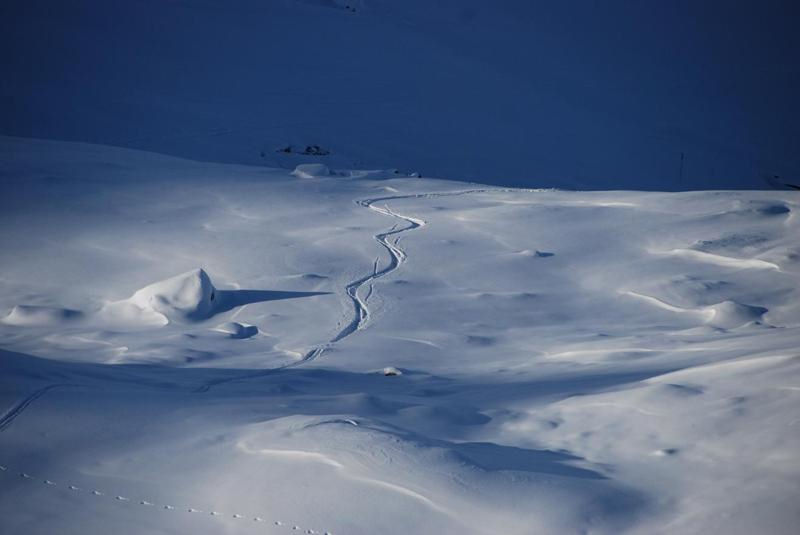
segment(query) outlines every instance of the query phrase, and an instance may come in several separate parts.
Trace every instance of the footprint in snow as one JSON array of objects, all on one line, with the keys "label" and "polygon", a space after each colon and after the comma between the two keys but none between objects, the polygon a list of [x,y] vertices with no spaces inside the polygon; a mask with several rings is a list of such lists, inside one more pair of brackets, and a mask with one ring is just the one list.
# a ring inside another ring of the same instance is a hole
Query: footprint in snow
[{"label": "footprint in snow", "polygon": [[53,486],[57,484],[56,483],[50,480],[45,480],[44,482],[45,484]]},{"label": "footprint in snow", "polygon": [[163,508],[167,510],[173,510],[174,508],[174,506],[168,505],[164,505],[164,507]]},{"label": "footprint in snow", "polygon": [[254,517],[254,519],[252,519],[256,522],[261,522],[264,520],[260,517]]},{"label": "footprint in snow", "polygon": [[32,477],[28,474],[23,472],[23,473],[20,474],[20,476],[26,479],[30,479]]},{"label": "footprint in snow", "polygon": [[95,490],[93,490],[92,493],[93,495],[98,496],[102,496],[103,494],[102,492]]},{"label": "footprint in snow", "polygon": [[69,488],[71,490],[80,490],[79,487],[72,485],[70,485]]},{"label": "footprint in snow", "polygon": [[211,510],[210,515],[214,516],[218,516],[222,514],[221,513],[216,511],[212,511]]},{"label": "footprint in snow", "polygon": [[7,469],[7,467],[0,465],[0,471],[6,471]]},{"label": "footprint in snow", "polygon": [[128,498],[121,496],[117,495],[119,496],[116,496],[116,500],[121,501],[129,501],[129,498]]},{"label": "footprint in snow", "polygon": [[194,513],[203,512],[197,509],[192,508],[188,508],[187,512]]},{"label": "footprint in snow", "polygon": [[238,514],[232,514],[233,518],[242,518],[242,515]]},{"label": "footprint in snow", "polygon": [[143,501],[140,501],[140,505],[148,506],[152,506],[153,505],[152,503],[145,500],[141,500]]}]

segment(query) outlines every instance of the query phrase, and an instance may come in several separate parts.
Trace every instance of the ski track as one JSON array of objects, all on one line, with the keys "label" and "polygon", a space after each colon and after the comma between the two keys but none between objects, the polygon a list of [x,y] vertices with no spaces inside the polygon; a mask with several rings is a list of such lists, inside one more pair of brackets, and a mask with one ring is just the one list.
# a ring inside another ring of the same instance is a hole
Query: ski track
[{"label": "ski track", "polygon": [[[144,499],[134,500],[121,494],[109,493],[94,489],[84,489],[69,483],[66,488],[74,492],[85,492],[94,497],[102,498],[107,496],[118,502],[126,502],[144,507],[150,507],[178,512],[182,511],[191,514],[204,514],[202,509],[187,506],[179,507],[169,504],[157,505],[155,501],[151,501]],[[299,524],[289,523],[273,519],[272,524],[276,527],[282,527],[291,531],[298,531],[312,535],[334,535],[331,531],[320,531],[310,528],[302,528]],[[214,508],[208,512],[208,517],[229,518],[240,520],[250,519],[259,523],[268,521],[266,516],[256,515],[246,515],[238,513],[225,515]],[[42,479],[25,472],[19,472],[19,477],[34,482],[39,482],[50,487],[59,487],[58,483],[49,479]],[[12,472],[7,465],[0,465],[0,474],[8,474]],[[47,387],[36,392],[46,391]],[[64,385],[51,385],[51,387],[62,386]]]},{"label": "ski track", "polygon": [[0,418],[0,431],[4,431],[7,427],[11,425],[16,418],[21,414],[35,401],[54,388],[62,387],[68,385],[58,384],[51,384],[35,391],[19,401],[2,415]]},{"label": "ski track", "polygon": [[[400,235],[423,227],[427,224],[424,220],[392,211],[386,204],[377,207],[375,203],[407,199],[432,198],[448,196],[456,196],[477,193],[517,191],[512,189],[488,189],[484,188],[446,192],[421,193],[387,196],[353,201],[358,205],[380,214],[398,219],[408,225],[400,227],[396,224],[388,230],[374,235],[374,239],[389,253],[389,263],[386,267],[378,269],[379,259],[375,260],[372,272],[347,284],[345,290],[353,305],[354,309],[353,319],[333,338],[326,344],[315,349],[308,353],[306,357],[297,364],[309,361],[320,356],[330,345],[340,341],[365,327],[368,323],[371,315],[367,303],[374,290],[373,282],[397,270],[408,258],[406,253],[398,244]],[[367,295],[362,299],[358,291],[366,285],[368,289]]]},{"label": "ski track", "polygon": [[[398,222],[388,230],[372,236],[389,254],[389,263],[386,267],[378,269],[380,259],[376,258],[370,273],[348,283],[345,287],[345,293],[353,305],[354,314],[350,322],[346,325],[329,341],[310,350],[299,360],[278,367],[243,375],[206,382],[193,391],[199,393],[207,392],[213,387],[235,381],[251,379],[267,376],[291,368],[301,366],[317,359],[330,347],[365,327],[371,318],[367,302],[374,292],[373,282],[397,270],[407,259],[407,254],[398,244],[400,234],[412,231],[423,227],[427,224],[424,220],[394,212],[385,203],[390,201],[409,199],[421,199],[464,195],[478,193],[509,192],[529,192],[537,190],[506,188],[478,188],[448,192],[414,193],[356,200],[355,204],[380,214],[398,219],[407,225],[398,228]],[[358,292],[366,284],[368,288],[367,294],[363,299]],[[374,205],[380,202],[385,202],[382,207]]]}]

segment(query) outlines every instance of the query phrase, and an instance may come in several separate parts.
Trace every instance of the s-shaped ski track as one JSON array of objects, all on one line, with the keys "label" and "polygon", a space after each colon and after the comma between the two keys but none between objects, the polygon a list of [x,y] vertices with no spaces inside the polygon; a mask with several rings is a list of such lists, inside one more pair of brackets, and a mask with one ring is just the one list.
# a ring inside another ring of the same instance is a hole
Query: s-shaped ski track
[{"label": "s-shaped ski track", "polygon": [[[399,222],[388,230],[372,236],[389,253],[389,262],[385,267],[378,269],[378,259],[374,264],[371,272],[348,283],[345,287],[345,293],[352,303],[354,312],[351,321],[326,343],[316,346],[305,354],[301,359],[282,366],[246,375],[210,381],[197,388],[195,392],[206,392],[215,386],[229,382],[265,376],[287,369],[304,365],[318,358],[334,344],[366,327],[371,316],[367,301],[373,292],[373,282],[397,270],[408,258],[407,253],[398,245],[399,235],[424,227],[427,223],[422,219],[398,213],[390,209],[386,203],[397,200],[433,198],[481,193],[519,191],[515,189],[499,189],[479,188],[446,192],[414,193],[355,200],[355,204],[385,216],[396,218]],[[369,288],[367,296],[362,298],[359,291],[365,286]]]}]

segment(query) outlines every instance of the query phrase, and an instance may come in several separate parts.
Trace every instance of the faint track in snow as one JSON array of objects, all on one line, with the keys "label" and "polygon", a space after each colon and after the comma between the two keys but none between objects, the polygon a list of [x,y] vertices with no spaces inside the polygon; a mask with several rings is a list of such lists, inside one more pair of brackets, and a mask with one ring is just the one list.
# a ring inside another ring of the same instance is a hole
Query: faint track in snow
[{"label": "faint track in snow", "polygon": [[0,431],[4,431],[7,427],[11,425],[16,418],[20,415],[35,401],[52,389],[68,385],[56,384],[52,384],[35,391],[16,403],[0,417]]}]

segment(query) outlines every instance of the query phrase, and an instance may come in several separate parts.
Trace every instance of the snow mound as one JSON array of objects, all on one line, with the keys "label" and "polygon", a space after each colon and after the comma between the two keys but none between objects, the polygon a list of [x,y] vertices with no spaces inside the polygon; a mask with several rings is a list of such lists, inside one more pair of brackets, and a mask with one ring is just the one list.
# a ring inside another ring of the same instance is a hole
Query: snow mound
[{"label": "snow mound", "polygon": [[241,339],[249,338],[256,335],[259,331],[257,326],[254,325],[244,324],[237,322],[226,322],[216,327],[214,330],[227,334],[232,338]]},{"label": "snow mound", "polygon": [[12,310],[7,316],[0,321],[5,324],[17,326],[47,326],[58,325],[79,319],[83,316],[82,312],[75,310],[61,308],[41,306],[17,305]]},{"label": "snow mound", "polygon": [[146,286],[135,293],[128,301],[144,309],[149,308],[164,315],[169,319],[203,319],[209,316],[213,309],[216,290],[210,278],[203,269],[196,269],[186,273]]},{"label": "snow mound", "polygon": [[102,311],[106,317],[118,323],[139,324],[158,326],[167,324],[171,321],[195,321],[208,318],[213,314],[217,292],[207,273],[202,269],[197,269],[147,286],[134,293],[129,299],[109,304]]},{"label": "snow mound", "polygon": [[713,326],[724,329],[730,329],[740,327],[755,321],[761,321],[763,316],[769,310],[762,307],[741,304],[734,301],[723,301],[707,308],[713,313],[708,323]]},{"label": "snow mound", "polygon": [[331,175],[330,169],[326,165],[318,163],[311,163],[307,164],[303,164],[296,166],[295,170],[291,173],[294,177],[305,179],[329,176]]},{"label": "snow mound", "polygon": [[524,257],[545,258],[555,256],[555,253],[545,251],[525,249],[524,250],[516,251],[510,254],[518,256]]}]

